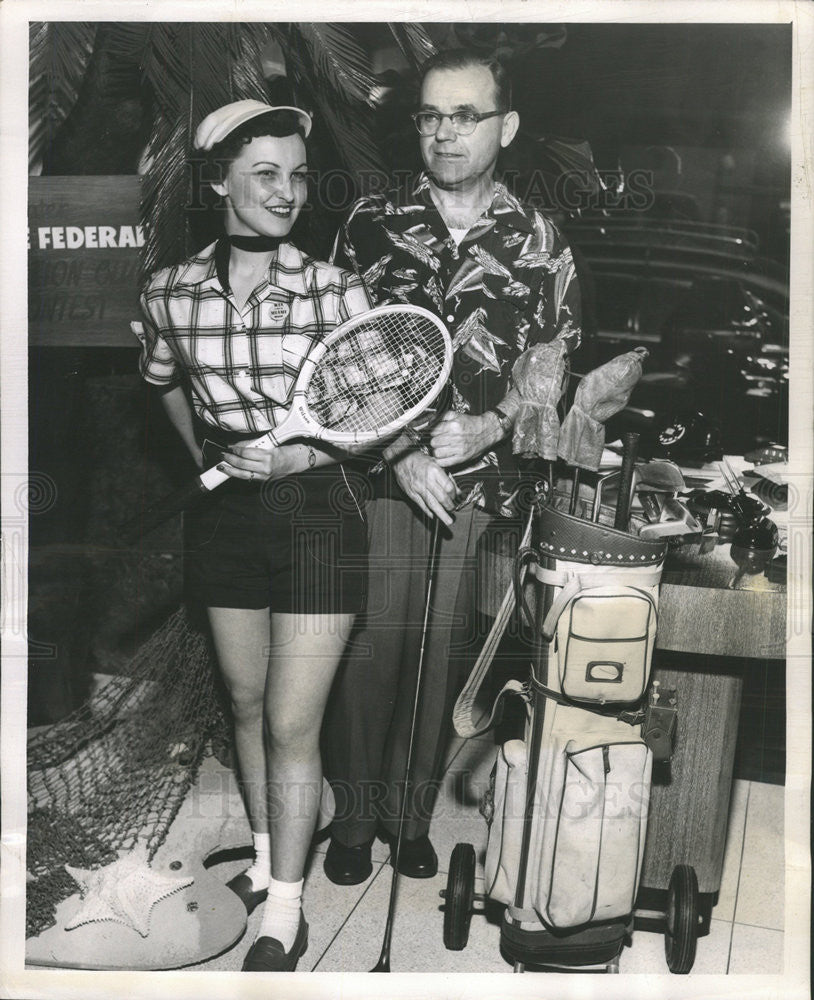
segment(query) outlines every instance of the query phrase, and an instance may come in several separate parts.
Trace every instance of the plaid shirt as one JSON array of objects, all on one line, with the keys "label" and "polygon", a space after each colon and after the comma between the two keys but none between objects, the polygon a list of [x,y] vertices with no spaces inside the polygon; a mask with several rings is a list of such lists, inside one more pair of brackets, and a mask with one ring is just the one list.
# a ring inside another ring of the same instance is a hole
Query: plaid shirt
[{"label": "plaid shirt", "polygon": [[183,263],[157,272],[149,281],[141,296],[145,343],[140,362],[141,375],[150,383],[171,386],[185,377],[189,382],[194,410],[206,424],[237,432],[262,433],[279,425],[288,413],[288,404],[298,373],[311,347],[341,323],[372,308],[363,284],[353,274],[305,255],[290,243],[283,243],[272,260],[266,280],[256,287],[240,311],[231,293],[225,291],[218,276],[215,243]]}]

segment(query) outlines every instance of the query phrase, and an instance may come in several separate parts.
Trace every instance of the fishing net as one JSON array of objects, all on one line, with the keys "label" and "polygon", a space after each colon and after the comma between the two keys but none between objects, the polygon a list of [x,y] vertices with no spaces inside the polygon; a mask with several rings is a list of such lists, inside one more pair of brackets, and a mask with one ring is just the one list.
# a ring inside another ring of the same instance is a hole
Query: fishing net
[{"label": "fishing net", "polygon": [[123,674],[112,678],[71,715],[49,728],[31,733],[28,742],[27,938],[54,926],[56,905],[80,889],[64,868],[66,864],[88,870],[114,861],[119,851],[132,849],[138,843],[146,845],[150,860],[161,845],[207,753],[224,758],[230,739],[208,637],[181,606],[140,648]]}]

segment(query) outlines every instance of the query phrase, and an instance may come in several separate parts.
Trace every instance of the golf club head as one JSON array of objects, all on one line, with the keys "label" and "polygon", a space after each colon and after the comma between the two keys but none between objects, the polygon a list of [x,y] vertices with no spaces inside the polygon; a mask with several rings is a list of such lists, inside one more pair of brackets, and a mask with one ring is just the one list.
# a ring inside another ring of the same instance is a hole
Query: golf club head
[{"label": "golf club head", "polygon": [[682,503],[672,497],[667,497],[662,509],[660,521],[642,526],[639,532],[639,537],[648,540],[657,540],[663,538],[696,535],[701,535],[703,530],[701,524]]},{"label": "golf club head", "polygon": [[649,523],[658,523],[661,519],[662,510],[664,509],[665,496],[655,491],[641,489],[637,491],[637,498]]}]

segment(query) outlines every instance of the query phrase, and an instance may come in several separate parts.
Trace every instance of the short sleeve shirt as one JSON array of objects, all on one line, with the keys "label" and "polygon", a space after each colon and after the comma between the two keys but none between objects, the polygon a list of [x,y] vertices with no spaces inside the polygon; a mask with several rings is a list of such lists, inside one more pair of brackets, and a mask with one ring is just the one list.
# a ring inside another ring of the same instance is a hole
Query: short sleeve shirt
[{"label": "short sleeve shirt", "polygon": [[[511,385],[511,370],[519,355],[534,344],[561,338],[572,352],[580,343],[581,307],[579,287],[570,247],[550,219],[516,199],[501,182],[496,184],[492,203],[458,243],[453,239],[431,197],[428,177],[422,173],[412,188],[364,197],[353,206],[337,238],[332,261],[354,270],[362,279],[375,302],[406,302],[429,309],[444,320],[454,340],[453,407],[460,412],[480,414],[500,403]],[[518,468],[508,440],[503,442],[484,460],[502,473]]]},{"label": "short sleeve shirt", "polygon": [[311,347],[343,322],[370,309],[370,299],[360,279],[346,270],[315,260],[288,243],[282,243],[271,262],[266,279],[257,286],[240,310],[230,291],[224,290],[218,275],[215,243],[179,265],[161,270],[151,278],[140,297],[145,339],[139,367],[146,381],[166,387],[187,379],[195,412],[206,424],[234,432],[263,433],[279,425],[285,416],[298,373]]}]

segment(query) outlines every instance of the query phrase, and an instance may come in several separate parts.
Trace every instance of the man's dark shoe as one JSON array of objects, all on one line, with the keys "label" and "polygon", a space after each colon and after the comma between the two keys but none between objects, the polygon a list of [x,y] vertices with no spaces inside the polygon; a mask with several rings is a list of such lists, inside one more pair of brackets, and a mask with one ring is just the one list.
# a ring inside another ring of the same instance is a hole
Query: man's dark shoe
[{"label": "man's dark shoe", "polygon": [[[410,878],[430,878],[436,875],[438,870],[438,860],[437,855],[427,835],[423,835],[411,840],[403,838],[399,854],[398,872]],[[396,836],[387,835],[391,850],[391,865],[396,846]]]},{"label": "man's dark shoe", "polygon": [[326,875],[333,883],[341,885],[355,885],[364,882],[372,874],[371,851],[371,842],[353,847],[347,847],[332,837],[324,860],[323,867]]},{"label": "man's dark shoe", "polygon": [[233,891],[241,900],[246,908],[247,914],[251,914],[258,905],[267,899],[268,890],[264,889],[255,891],[251,880],[245,873],[241,873],[230,880],[226,883],[227,887]]},{"label": "man's dark shoe", "polygon": [[308,926],[301,912],[300,921],[293,945],[287,953],[284,949],[280,941],[275,938],[264,936],[258,937],[249,950],[244,960],[242,971],[257,972],[268,972],[295,971],[300,957],[307,951],[308,937]]}]

